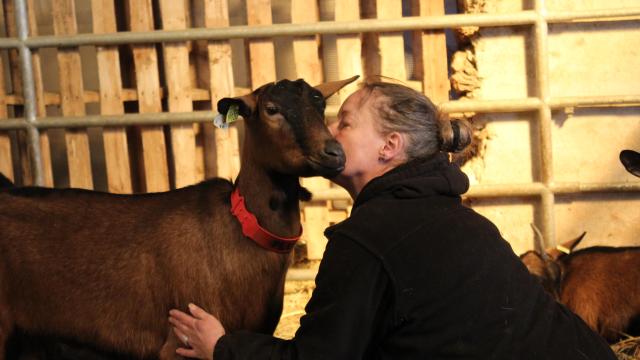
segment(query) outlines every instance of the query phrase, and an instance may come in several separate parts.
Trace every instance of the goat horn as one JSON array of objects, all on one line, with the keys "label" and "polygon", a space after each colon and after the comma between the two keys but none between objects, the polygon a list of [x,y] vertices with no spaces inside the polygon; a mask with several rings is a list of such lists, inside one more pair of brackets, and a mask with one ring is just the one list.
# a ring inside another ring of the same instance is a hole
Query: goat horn
[{"label": "goat horn", "polygon": [[357,75],[347,79],[329,82],[325,83],[315,86],[315,89],[321,92],[325,99],[329,97],[341,89],[345,86],[359,78],[359,75]]},{"label": "goat horn", "polygon": [[539,253],[543,260],[549,260],[549,258],[548,254],[544,251],[542,250],[544,249],[543,242],[543,237],[539,229],[532,223],[530,225],[535,233],[534,238],[534,250],[538,253]]}]

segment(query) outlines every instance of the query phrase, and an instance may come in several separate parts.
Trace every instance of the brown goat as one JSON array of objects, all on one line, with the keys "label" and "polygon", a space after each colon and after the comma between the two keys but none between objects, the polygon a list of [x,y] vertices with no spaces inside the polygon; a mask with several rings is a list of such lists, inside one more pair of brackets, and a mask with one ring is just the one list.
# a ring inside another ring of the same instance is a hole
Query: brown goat
[{"label": "brown goat", "polygon": [[[539,279],[543,287],[559,301],[579,316],[594,330],[611,342],[617,340],[624,334],[637,335],[635,327],[640,319],[640,247],[609,247],[601,246],[585,248],[568,254],[583,238],[586,232],[579,237],[558,247],[564,250],[552,249],[545,252],[537,250],[527,252],[521,255],[521,259],[530,272]],[[537,243],[540,237],[536,237]]]},{"label": "brown goat", "polygon": [[281,315],[285,275],[290,257],[288,253],[267,251],[243,235],[241,225],[231,213],[230,196],[235,187],[245,197],[247,208],[258,218],[260,225],[278,236],[293,238],[300,234],[299,198],[310,195],[299,185],[299,176],[334,176],[344,168],[345,155],[324,124],[325,99],[357,77],[312,87],[302,80],[292,81],[284,80],[262,86],[248,96],[221,99],[217,110],[224,115],[234,104],[245,121],[245,133],[240,172],[235,184],[223,179],[212,179],[193,186],[161,193],[134,195],[118,195],[77,189],[9,188],[0,190],[0,359],[4,359],[6,338],[16,330],[29,334],[51,335],[137,358],[173,359],[178,344],[167,320],[170,308],[184,309],[192,301],[218,316],[229,331],[244,329],[272,334]]}]

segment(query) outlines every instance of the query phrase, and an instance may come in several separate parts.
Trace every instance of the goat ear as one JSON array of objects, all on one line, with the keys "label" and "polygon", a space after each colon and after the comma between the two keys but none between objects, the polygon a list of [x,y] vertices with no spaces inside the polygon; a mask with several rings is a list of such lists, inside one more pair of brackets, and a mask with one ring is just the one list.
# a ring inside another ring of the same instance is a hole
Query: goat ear
[{"label": "goat ear", "polygon": [[623,164],[628,172],[636,176],[640,177],[640,153],[630,150],[623,150],[619,155],[621,163]]},{"label": "goat ear", "polygon": [[239,113],[245,120],[249,118],[256,108],[259,95],[267,86],[274,83],[269,83],[259,87],[249,94],[242,96],[231,98],[224,98],[218,101],[217,105],[218,111],[221,114],[226,115],[231,105],[235,104],[239,106]]},{"label": "goat ear", "polygon": [[572,252],[574,248],[578,245],[585,236],[587,232],[583,232],[581,235],[574,239],[563,243],[559,245],[554,248],[547,249],[547,254],[554,260],[558,260],[559,258]]},{"label": "goat ear", "polygon": [[232,98],[224,98],[218,101],[217,105],[218,111],[221,115],[226,115],[229,109],[233,105],[237,105],[239,108],[239,114],[246,120],[253,112],[255,108],[255,100],[252,94],[243,96]]},{"label": "goat ear", "polygon": [[239,113],[245,120],[252,114],[255,109],[256,105],[256,101],[255,92],[253,93],[238,97],[230,98],[224,98],[218,101],[217,106],[218,112],[221,114],[226,115],[231,105],[239,105]]},{"label": "goat ear", "polygon": [[325,99],[329,97],[341,89],[345,86],[359,78],[359,74],[350,78],[343,80],[329,82],[325,83],[315,86],[316,90],[320,91]]}]

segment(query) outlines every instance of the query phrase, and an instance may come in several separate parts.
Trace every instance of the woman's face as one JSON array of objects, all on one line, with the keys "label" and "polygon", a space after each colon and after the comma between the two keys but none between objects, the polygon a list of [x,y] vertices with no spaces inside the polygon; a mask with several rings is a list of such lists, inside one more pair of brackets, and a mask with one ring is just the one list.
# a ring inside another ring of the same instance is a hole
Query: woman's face
[{"label": "woman's face", "polygon": [[331,132],[342,146],[346,155],[345,170],[335,178],[331,180],[344,187],[353,195],[358,193],[361,188],[372,178],[380,175],[379,163],[380,151],[384,145],[385,139],[377,129],[376,123],[378,115],[375,106],[380,97],[373,93],[369,93],[363,90],[358,90],[350,96],[342,105],[338,115],[338,120],[330,126]]}]

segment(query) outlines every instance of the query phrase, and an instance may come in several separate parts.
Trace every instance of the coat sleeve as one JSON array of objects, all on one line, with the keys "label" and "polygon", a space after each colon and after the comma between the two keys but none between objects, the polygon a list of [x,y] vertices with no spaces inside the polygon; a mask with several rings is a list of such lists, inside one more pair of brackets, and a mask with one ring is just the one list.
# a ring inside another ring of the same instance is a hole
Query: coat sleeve
[{"label": "coat sleeve", "polygon": [[390,286],[389,278],[382,265],[381,261],[355,242],[347,238],[335,234],[329,242],[316,278],[316,287],[306,308],[306,314],[301,318],[300,325],[295,337],[290,340],[284,340],[261,334],[242,332],[227,334],[220,339],[214,351],[214,360],[239,359],[363,359],[374,343],[374,334],[379,333],[382,319],[387,318]]}]

